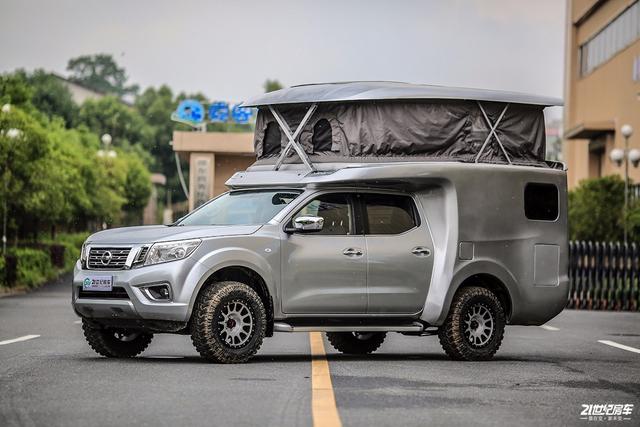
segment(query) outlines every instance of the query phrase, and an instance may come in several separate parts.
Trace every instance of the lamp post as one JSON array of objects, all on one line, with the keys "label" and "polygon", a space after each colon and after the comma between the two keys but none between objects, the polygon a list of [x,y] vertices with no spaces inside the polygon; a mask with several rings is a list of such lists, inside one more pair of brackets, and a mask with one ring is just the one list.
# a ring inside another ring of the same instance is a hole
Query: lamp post
[{"label": "lamp post", "polygon": [[112,158],[116,158],[117,154],[114,150],[110,150],[109,148],[112,141],[112,138],[110,134],[106,133],[102,135],[101,140],[105,147],[104,151],[103,149],[98,150],[97,155],[100,157],[104,157],[106,156]]},{"label": "lamp post", "polygon": [[616,148],[612,150],[609,155],[611,160],[617,165],[620,166],[624,162],[625,169],[624,206],[623,216],[624,242],[625,246],[627,244],[628,236],[628,218],[629,166],[630,161],[636,168],[640,162],[640,150],[636,149],[629,150],[629,139],[633,133],[633,129],[631,125],[625,124],[620,129],[625,141],[624,145],[624,149]]},{"label": "lamp post", "polygon": [[[3,212],[2,241],[2,253],[6,254],[8,212],[7,196],[9,183],[8,161],[7,159],[7,164],[4,165],[3,180],[4,189]],[[4,136],[10,141],[11,145],[20,137],[22,136],[22,130],[11,128],[5,131],[0,130],[0,136]],[[0,110],[2,114],[6,114],[10,113],[11,108],[10,104],[4,104]],[[9,148],[12,149],[13,145]]]}]

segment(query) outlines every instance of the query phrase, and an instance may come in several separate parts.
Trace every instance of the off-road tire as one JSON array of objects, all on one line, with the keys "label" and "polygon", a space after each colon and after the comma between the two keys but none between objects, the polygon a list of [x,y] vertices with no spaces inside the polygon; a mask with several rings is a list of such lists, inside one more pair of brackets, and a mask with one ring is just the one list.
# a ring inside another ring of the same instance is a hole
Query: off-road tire
[{"label": "off-road tire", "polygon": [[[502,343],[506,321],[503,305],[496,295],[488,289],[473,286],[463,288],[457,291],[453,299],[449,313],[443,325],[439,328],[438,335],[443,349],[451,359],[458,360],[474,361],[491,359],[497,351]],[[472,308],[479,305],[485,307],[490,313],[493,318],[493,330],[487,342],[481,345],[476,345],[471,342],[471,338],[465,336],[465,318]]]},{"label": "off-road tire", "polygon": [[[152,340],[154,334],[136,331],[128,331],[124,329],[116,328],[96,328],[83,319],[82,326],[85,338],[92,349],[97,353],[103,356],[111,358],[129,358],[134,357],[143,352],[148,346]],[[117,338],[116,334],[129,335],[127,342]]]},{"label": "off-road tire", "polygon": [[333,347],[335,349],[345,354],[368,354],[373,352],[379,348],[385,339],[386,335],[386,332],[372,332],[368,333],[348,332],[327,332],[326,335],[328,340]]},{"label": "off-road tire", "polygon": [[[254,356],[262,344],[266,330],[266,312],[260,296],[251,288],[243,283],[232,281],[225,281],[212,284],[201,292],[196,302],[192,316],[191,331],[192,341],[196,349],[202,357],[209,361],[217,363],[244,363]],[[246,306],[251,314],[252,329],[248,340],[240,346],[235,348],[228,344],[223,337],[222,327],[218,322],[222,319],[224,307],[239,301]]]}]

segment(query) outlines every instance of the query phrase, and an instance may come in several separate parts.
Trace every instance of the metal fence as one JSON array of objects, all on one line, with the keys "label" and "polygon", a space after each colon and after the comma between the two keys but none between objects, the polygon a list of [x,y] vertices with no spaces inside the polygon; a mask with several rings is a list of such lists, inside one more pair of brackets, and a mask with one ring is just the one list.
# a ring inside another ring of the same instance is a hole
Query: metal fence
[{"label": "metal fence", "polygon": [[581,309],[638,311],[640,304],[639,282],[640,278],[640,245],[636,243],[626,245],[619,242],[597,242],[573,241],[569,244],[569,267],[570,293],[567,307]]}]

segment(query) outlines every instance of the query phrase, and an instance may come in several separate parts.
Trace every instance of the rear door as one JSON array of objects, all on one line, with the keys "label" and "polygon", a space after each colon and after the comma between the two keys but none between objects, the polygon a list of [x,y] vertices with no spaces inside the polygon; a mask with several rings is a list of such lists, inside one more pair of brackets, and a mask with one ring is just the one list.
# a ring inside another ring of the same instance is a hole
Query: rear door
[{"label": "rear door", "polygon": [[403,194],[369,193],[361,193],[360,197],[363,214],[367,261],[368,313],[377,313],[412,314],[421,310],[425,302],[433,264],[433,245],[426,221],[420,215],[415,201],[411,196]]}]

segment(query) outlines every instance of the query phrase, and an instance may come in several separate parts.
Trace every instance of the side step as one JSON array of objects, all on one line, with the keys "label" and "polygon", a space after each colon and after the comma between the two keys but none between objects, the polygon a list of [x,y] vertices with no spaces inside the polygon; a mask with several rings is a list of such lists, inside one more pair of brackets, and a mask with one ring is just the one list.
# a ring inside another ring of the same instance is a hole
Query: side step
[{"label": "side step", "polygon": [[308,325],[301,326],[293,325],[283,322],[274,322],[274,332],[350,332],[354,331],[363,332],[413,332],[418,333],[424,331],[424,326],[417,322],[401,325],[400,324],[387,326],[383,325],[358,325],[346,326],[342,325],[338,326],[334,325],[320,325],[316,326]]}]

